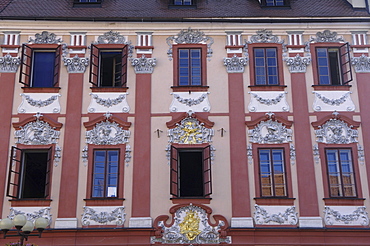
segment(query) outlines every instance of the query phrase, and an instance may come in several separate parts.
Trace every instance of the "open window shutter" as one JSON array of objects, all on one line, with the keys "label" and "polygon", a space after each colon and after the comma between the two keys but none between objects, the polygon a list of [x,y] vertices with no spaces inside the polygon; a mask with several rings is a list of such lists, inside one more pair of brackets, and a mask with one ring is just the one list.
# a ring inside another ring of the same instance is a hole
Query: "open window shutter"
[{"label": "open window shutter", "polygon": [[53,156],[52,155],[52,148],[51,146],[48,150],[48,154],[47,161],[46,169],[45,186],[45,193],[44,198],[48,197],[49,196],[50,188],[50,172],[52,165]]},{"label": "open window shutter", "polygon": [[20,70],[19,83],[23,84],[24,86],[29,87],[30,85],[31,78],[32,58],[32,53],[33,51],[31,47],[25,44],[23,44],[22,48],[21,63]]},{"label": "open window shutter", "polygon": [[170,173],[170,194],[174,196],[174,197],[178,197],[179,196],[178,177],[179,173],[178,166],[179,168],[178,161],[178,149],[173,146],[171,146],[171,151],[170,164],[171,168]]},{"label": "open window shutter", "polygon": [[127,85],[127,69],[128,51],[128,45],[125,45],[123,49],[122,50],[122,58],[121,62],[122,66],[121,75],[121,87],[126,87]]},{"label": "open window shutter", "polygon": [[61,56],[61,46],[60,44],[56,50],[55,55],[54,69],[53,80],[53,86],[56,87],[58,86],[59,80],[60,61],[61,59],[60,54]]},{"label": "open window shutter", "polygon": [[100,52],[98,47],[92,44],[91,47],[90,66],[90,73],[89,82],[95,86],[96,87],[98,87],[99,71],[99,54]]},{"label": "open window shutter", "polygon": [[20,183],[22,168],[22,161],[23,153],[22,149],[17,148],[13,146],[12,145],[11,154],[9,165],[8,181],[7,188],[7,195],[8,197],[17,198],[19,197]]},{"label": "open window shutter", "polygon": [[208,196],[208,195],[212,194],[212,189],[211,170],[211,146],[209,145],[203,149],[203,173],[204,191],[204,196]]},{"label": "open window shutter", "polygon": [[346,84],[352,81],[353,79],[352,75],[352,71],[350,55],[350,50],[349,43],[346,43],[340,47],[340,60],[341,64],[342,78],[343,84]]}]

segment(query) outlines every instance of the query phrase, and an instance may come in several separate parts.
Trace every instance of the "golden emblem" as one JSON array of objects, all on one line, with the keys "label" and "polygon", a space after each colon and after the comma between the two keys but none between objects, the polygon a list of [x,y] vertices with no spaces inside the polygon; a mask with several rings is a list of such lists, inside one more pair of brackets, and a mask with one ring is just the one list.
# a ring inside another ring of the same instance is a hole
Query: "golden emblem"
[{"label": "golden emblem", "polygon": [[200,130],[200,128],[196,126],[197,125],[193,122],[192,122],[189,121],[184,124],[184,128],[182,129],[184,132],[184,133],[180,138],[181,141],[186,144],[196,144],[198,139],[200,142],[201,140],[201,138],[196,138],[196,137]]},{"label": "golden emblem", "polygon": [[180,232],[181,234],[185,234],[189,241],[190,240],[191,241],[195,239],[201,232],[199,229],[199,226],[200,220],[197,214],[193,211],[189,211],[184,218],[184,220],[179,224],[180,228]]}]

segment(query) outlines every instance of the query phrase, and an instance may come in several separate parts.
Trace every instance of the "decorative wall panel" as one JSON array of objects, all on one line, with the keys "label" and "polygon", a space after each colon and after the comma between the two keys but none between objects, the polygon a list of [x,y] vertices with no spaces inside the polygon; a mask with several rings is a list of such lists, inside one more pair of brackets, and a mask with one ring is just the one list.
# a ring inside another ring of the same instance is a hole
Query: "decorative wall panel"
[{"label": "decorative wall panel", "polygon": [[18,108],[18,113],[38,113],[36,112],[43,113],[60,113],[61,109],[59,98],[61,95],[57,93],[23,93],[21,94],[22,98],[22,102]]},{"label": "decorative wall panel", "polygon": [[176,92],[174,93],[170,93],[173,95],[173,99],[170,106],[170,111],[173,112],[190,112],[188,111],[197,112],[209,112],[211,108],[208,98],[208,92],[190,92],[192,93],[184,92]]},{"label": "decorative wall panel", "polygon": [[352,93],[348,91],[313,91],[313,93],[315,97],[314,101],[313,106],[314,111],[355,111],[355,106],[350,95]]},{"label": "decorative wall panel", "polygon": [[324,212],[324,221],[326,225],[332,225],[355,226],[365,226],[369,225],[369,219],[368,214],[366,210],[366,207],[362,206],[361,207],[347,206],[326,206],[323,212]]},{"label": "decorative wall panel", "polygon": [[185,244],[189,245],[198,244],[231,244],[231,237],[226,236],[227,221],[223,216],[219,215],[213,216],[216,223],[210,223],[209,218],[212,210],[208,209],[204,209],[205,205],[201,207],[191,204],[186,206],[182,205],[176,206],[170,210],[173,222],[170,224],[167,223],[169,216],[160,216],[155,220],[156,236],[152,238],[151,243],[168,244]]},{"label": "decorative wall panel", "polygon": [[248,93],[252,96],[250,102],[248,106],[248,110],[251,112],[284,112],[289,111],[290,108],[288,103],[286,99],[286,96],[287,92],[279,91],[253,91]]},{"label": "decorative wall panel", "polygon": [[298,214],[295,209],[295,206],[263,206],[255,205],[254,220],[256,225],[297,225],[298,223]]},{"label": "decorative wall panel", "polygon": [[88,108],[88,112],[93,113],[103,112],[118,113],[128,113],[130,110],[126,97],[127,97],[128,93],[91,93],[90,92],[91,98],[90,104]]},{"label": "decorative wall panel", "polygon": [[52,215],[50,212],[50,207],[13,207],[15,208],[10,208],[10,213],[8,217],[10,219],[14,219],[15,216],[19,214],[22,214],[26,216],[27,220],[34,222],[35,222],[35,220],[41,217],[45,218],[48,222],[48,225],[50,225],[52,221]]},{"label": "decorative wall panel", "polygon": [[126,215],[125,211],[125,207],[122,206],[118,207],[90,207],[84,206],[83,210],[82,219],[81,218],[82,225],[86,226],[93,225],[112,225],[123,226],[125,219]]}]

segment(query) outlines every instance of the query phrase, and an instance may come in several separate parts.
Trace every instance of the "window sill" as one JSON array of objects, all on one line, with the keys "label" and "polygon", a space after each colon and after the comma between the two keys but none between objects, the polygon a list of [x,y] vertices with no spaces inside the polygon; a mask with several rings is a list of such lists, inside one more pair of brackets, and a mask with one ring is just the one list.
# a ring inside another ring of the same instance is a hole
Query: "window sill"
[{"label": "window sill", "polygon": [[28,207],[26,206],[33,207],[39,207],[50,206],[52,200],[51,199],[35,198],[31,198],[27,199],[14,199],[8,200],[11,202],[11,206],[14,207]]},{"label": "window sill", "polygon": [[293,206],[294,204],[295,198],[281,197],[256,197],[254,199],[258,205],[288,205]]},{"label": "window sill", "polygon": [[170,198],[173,204],[187,204],[191,203],[200,204],[210,204],[210,200],[211,202],[212,198],[204,198],[192,197],[188,197],[184,198],[180,197],[181,198]]},{"label": "window sill", "polygon": [[171,9],[196,9],[197,7],[197,5],[168,5],[168,8]]},{"label": "window sill", "polygon": [[123,205],[124,198],[91,198],[89,199],[84,199],[86,207],[87,206],[116,206]]},{"label": "window sill", "polygon": [[363,206],[364,204],[365,198],[323,198],[325,205],[330,205],[334,206],[336,205],[341,206],[345,205],[356,206]]},{"label": "window sill", "polygon": [[249,87],[251,91],[284,91],[284,89],[288,86],[284,85],[255,85],[251,86],[247,86]]},{"label": "window sill", "polygon": [[91,91],[94,92],[127,92],[128,88],[129,87],[90,87]]},{"label": "window sill", "polygon": [[312,87],[313,87],[315,91],[335,90],[340,91],[349,91],[351,87],[351,85],[312,85]]},{"label": "window sill", "polygon": [[61,88],[59,87],[50,87],[46,88],[36,87],[22,87],[24,93],[59,93],[59,92]]},{"label": "window sill", "polygon": [[208,91],[209,86],[172,86],[173,92],[189,92],[193,91],[197,92]]}]

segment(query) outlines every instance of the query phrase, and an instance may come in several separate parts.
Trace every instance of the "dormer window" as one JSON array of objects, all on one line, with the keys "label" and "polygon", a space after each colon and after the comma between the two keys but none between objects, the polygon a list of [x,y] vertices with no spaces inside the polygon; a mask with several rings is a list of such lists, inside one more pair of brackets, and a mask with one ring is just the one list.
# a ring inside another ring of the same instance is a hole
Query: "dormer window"
[{"label": "dormer window", "polygon": [[74,0],[73,6],[76,7],[100,7],[101,5],[102,0]]},{"label": "dormer window", "polygon": [[174,5],[192,5],[192,0],[174,0]]},{"label": "dormer window", "polygon": [[169,8],[196,8],[196,0],[169,0]]},{"label": "dormer window", "polygon": [[289,2],[289,0],[260,0],[261,6],[264,7],[286,7],[290,5]]}]

